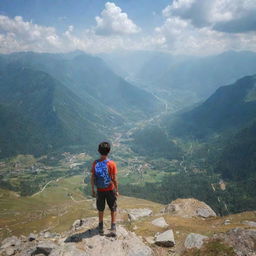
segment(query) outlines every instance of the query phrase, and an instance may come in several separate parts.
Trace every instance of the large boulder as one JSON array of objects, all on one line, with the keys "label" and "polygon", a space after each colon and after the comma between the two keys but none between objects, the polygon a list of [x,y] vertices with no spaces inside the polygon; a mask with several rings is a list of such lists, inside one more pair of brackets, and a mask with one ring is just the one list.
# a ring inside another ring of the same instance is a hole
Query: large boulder
[{"label": "large boulder", "polygon": [[202,246],[205,240],[209,238],[208,237],[203,235],[194,233],[190,233],[186,238],[184,245],[186,249],[196,248],[200,249]]},{"label": "large boulder", "polygon": [[230,246],[234,248],[235,252],[238,256],[256,256],[256,229],[248,229],[236,228],[228,231],[227,233],[223,233],[214,235],[214,238],[220,239],[222,240]]},{"label": "large boulder", "polygon": [[187,218],[196,217],[204,217],[202,218],[212,217],[216,216],[216,214],[212,209],[212,208],[205,203],[196,199],[192,198],[187,198],[189,199],[177,199],[173,201],[168,205],[164,208],[163,212],[174,216],[178,216]]},{"label": "large boulder", "polygon": [[158,218],[152,221],[151,223],[155,226],[163,228],[165,228],[169,226],[166,222],[164,218],[163,217],[159,217],[161,218]]},{"label": "large boulder", "polygon": [[168,230],[162,233],[158,234],[155,238],[155,244],[163,247],[173,247],[175,244],[174,235],[172,230],[170,230],[172,229]]},{"label": "large boulder", "polygon": [[128,214],[128,216],[129,220],[134,221],[139,219],[139,218],[148,216],[152,215],[152,210],[147,208],[139,208],[137,209],[129,209],[127,210]]}]

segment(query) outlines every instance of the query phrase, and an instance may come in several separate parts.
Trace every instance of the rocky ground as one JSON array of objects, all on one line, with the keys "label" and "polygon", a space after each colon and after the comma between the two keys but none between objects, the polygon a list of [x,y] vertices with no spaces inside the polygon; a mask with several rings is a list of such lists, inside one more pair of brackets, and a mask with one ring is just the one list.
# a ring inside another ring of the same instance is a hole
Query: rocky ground
[{"label": "rocky ground", "polygon": [[1,242],[0,255],[31,256],[35,255],[42,256],[78,256],[82,255],[95,256],[101,255],[116,256],[120,256],[125,255],[129,256],[194,255],[201,255],[208,256],[221,255],[256,256],[256,212],[250,212],[222,217],[218,217],[208,205],[195,199],[179,199],[172,202],[162,209],[151,209],[149,204],[143,208],[118,209],[118,221],[116,237],[113,237],[111,232],[108,229],[110,225],[109,217],[107,217],[104,226],[104,236],[99,234],[97,228],[97,218],[93,217],[76,220],[68,231],[60,233],[47,232],[33,233],[27,236],[22,235],[18,237],[14,236],[6,238]]}]

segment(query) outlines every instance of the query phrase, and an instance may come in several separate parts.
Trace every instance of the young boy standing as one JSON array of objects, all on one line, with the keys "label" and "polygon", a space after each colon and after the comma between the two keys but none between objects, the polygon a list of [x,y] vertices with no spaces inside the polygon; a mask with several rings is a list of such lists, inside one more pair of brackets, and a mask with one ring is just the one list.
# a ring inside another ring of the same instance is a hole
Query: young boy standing
[{"label": "young boy standing", "polygon": [[101,142],[98,147],[98,151],[100,155],[100,159],[94,161],[91,171],[91,178],[92,194],[95,198],[96,194],[94,188],[95,184],[97,188],[97,199],[96,203],[99,217],[99,224],[98,229],[100,234],[103,235],[104,233],[103,224],[103,220],[105,205],[106,200],[111,212],[111,230],[115,235],[116,229],[116,214],[117,202],[116,204],[118,193],[117,172],[117,168],[115,162],[107,158],[110,151],[110,144],[107,142]]}]

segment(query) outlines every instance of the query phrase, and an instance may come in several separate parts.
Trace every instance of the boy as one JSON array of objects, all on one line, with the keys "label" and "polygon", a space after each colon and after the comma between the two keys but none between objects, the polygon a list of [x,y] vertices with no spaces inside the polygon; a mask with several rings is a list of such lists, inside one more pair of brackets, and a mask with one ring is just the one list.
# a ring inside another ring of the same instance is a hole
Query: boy
[{"label": "boy", "polygon": [[107,142],[101,142],[98,147],[98,151],[101,155],[99,160],[94,161],[91,171],[91,176],[92,196],[96,196],[94,188],[95,184],[97,188],[97,199],[96,203],[98,212],[99,220],[99,224],[98,229],[100,234],[102,235],[104,234],[103,225],[103,220],[105,205],[106,200],[111,212],[111,231],[114,236],[116,232],[116,211],[117,205],[116,203],[118,194],[117,173],[117,168],[115,162],[107,158],[110,151],[110,144]]}]

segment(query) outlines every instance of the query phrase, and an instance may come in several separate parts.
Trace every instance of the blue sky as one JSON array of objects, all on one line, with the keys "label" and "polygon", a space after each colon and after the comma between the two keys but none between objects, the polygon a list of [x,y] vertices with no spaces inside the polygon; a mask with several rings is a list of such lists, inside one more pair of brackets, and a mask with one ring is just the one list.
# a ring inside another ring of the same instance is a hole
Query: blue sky
[{"label": "blue sky", "polygon": [[5,53],[18,51],[63,52],[79,49],[91,53],[110,52],[117,49],[138,50],[153,50],[166,51],[175,54],[206,55],[219,53],[229,50],[247,50],[256,51],[256,0],[118,0],[114,1],[92,0],[0,0],[0,52]]},{"label": "blue sky", "polygon": [[[73,25],[80,29],[88,28],[95,25],[95,16],[100,15],[100,13],[104,8],[104,6],[107,1],[99,0],[10,0],[2,0],[0,3],[0,7],[1,13],[10,17],[21,16],[26,20],[33,20],[34,23],[47,26],[54,26],[60,30],[65,30],[69,25]],[[147,29],[151,29],[158,25],[160,25],[163,20],[162,11],[170,2],[170,0],[121,0],[117,1],[111,1],[124,10],[135,23]]]}]

